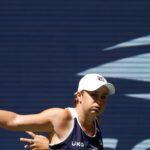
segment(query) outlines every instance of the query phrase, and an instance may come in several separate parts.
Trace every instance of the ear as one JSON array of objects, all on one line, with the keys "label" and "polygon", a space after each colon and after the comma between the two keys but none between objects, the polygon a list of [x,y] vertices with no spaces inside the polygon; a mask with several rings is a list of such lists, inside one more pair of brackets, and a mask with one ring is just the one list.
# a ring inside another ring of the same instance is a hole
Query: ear
[{"label": "ear", "polygon": [[81,92],[77,92],[76,95],[76,102],[81,104],[82,102],[82,96],[81,98],[82,94],[82,90]]},{"label": "ear", "polygon": [[76,95],[78,97],[80,97],[82,94],[82,92],[77,92]]}]

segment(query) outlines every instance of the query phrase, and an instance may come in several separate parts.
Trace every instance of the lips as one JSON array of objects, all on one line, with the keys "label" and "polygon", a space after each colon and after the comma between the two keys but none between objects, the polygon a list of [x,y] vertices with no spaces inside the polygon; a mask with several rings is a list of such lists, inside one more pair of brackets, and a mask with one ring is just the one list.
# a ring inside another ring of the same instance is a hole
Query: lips
[{"label": "lips", "polygon": [[99,106],[94,106],[93,105],[92,110],[97,111],[99,112],[101,109]]}]

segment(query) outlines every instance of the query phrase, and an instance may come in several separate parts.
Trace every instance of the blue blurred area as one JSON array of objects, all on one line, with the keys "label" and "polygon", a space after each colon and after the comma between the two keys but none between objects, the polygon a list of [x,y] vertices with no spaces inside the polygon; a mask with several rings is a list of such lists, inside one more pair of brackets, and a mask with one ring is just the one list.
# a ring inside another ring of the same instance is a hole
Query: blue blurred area
[{"label": "blue blurred area", "polygon": [[[35,113],[39,112],[50,107],[64,107],[73,106],[73,94],[76,90],[80,77],[76,74],[90,68],[112,62],[116,60],[150,52],[149,45],[137,47],[130,47],[117,49],[113,51],[104,51],[105,48],[127,41],[137,38],[149,35],[150,31],[150,1],[142,0],[123,1],[115,0],[111,1],[97,0],[90,1],[84,0],[57,0],[53,1],[45,0],[42,1],[38,0],[12,0],[1,0],[0,3],[0,93],[1,109],[11,110],[22,114]],[[125,96],[126,93],[149,93],[150,86],[149,82],[114,78],[109,77],[108,80],[114,83],[116,87],[116,95],[111,97],[108,103],[107,109],[103,115],[102,128],[104,138],[115,138],[119,141],[115,150],[130,150],[138,143],[149,138],[149,126],[150,122],[149,117],[150,109],[149,111],[150,101],[140,98],[134,98]],[[0,145],[1,149],[10,150],[18,150],[23,149],[23,143],[19,142],[19,136],[26,136],[25,133],[16,133],[0,129]],[[146,73],[149,75],[149,71]],[[138,73],[140,74],[140,69]]]}]

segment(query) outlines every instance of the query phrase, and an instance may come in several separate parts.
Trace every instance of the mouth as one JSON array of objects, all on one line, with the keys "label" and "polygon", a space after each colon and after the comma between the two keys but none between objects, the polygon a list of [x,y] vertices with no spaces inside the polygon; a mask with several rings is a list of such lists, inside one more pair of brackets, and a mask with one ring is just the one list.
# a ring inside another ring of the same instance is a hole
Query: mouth
[{"label": "mouth", "polygon": [[98,112],[100,112],[101,108],[99,106],[95,106],[91,108],[93,109],[91,110]]}]

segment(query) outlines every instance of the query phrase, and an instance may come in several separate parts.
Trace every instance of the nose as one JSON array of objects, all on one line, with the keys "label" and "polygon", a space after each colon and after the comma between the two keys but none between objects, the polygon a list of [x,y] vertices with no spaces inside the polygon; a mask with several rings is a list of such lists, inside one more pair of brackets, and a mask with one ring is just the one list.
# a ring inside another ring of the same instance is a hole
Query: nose
[{"label": "nose", "polygon": [[98,105],[103,106],[106,104],[106,100],[101,98],[95,100]]}]

